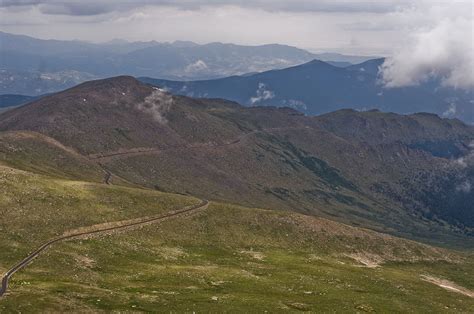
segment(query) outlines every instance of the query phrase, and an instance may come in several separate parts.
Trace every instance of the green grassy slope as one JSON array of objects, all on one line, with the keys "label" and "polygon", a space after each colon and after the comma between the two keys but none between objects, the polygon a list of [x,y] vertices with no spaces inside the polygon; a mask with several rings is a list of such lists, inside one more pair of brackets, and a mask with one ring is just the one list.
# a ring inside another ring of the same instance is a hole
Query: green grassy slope
[{"label": "green grassy slope", "polygon": [[[349,147],[342,151],[336,142],[322,142],[313,151],[301,144],[306,150],[288,144],[290,140],[294,143],[314,143],[314,130],[285,131],[283,135],[251,134],[241,142],[230,145],[212,148],[204,147],[168,150],[156,153],[114,158],[104,161],[104,165],[112,172],[137,184],[169,192],[186,193],[210,199],[253,207],[290,210],[329,218],[353,225],[369,227],[375,230],[440,244],[474,247],[474,242],[468,239],[453,226],[426,219],[404,208],[399,204],[366,192],[375,177],[382,182],[399,180],[395,169],[381,173],[377,171],[384,166],[371,157],[352,161],[354,153]],[[333,163],[355,165],[345,174],[316,156],[318,151],[326,157],[332,153],[336,157],[331,159]],[[411,169],[398,168],[399,178],[407,173],[411,173]],[[363,166],[369,168],[364,175]]]},{"label": "green grassy slope", "polygon": [[[474,305],[474,299],[441,288],[420,278],[424,274],[452,281],[466,289],[473,289],[472,259],[466,254],[440,249],[319,218],[294,213],[233,206],[222,203],[212,203],[208,209],[141,228],[88,239],[75,240],[55,245],[25,269],[16,274],[11,282],[9,294],[0,300],[0,311],[136,311],[220,312],[225,311],[328,311],[351,312],[357,311],[398,312],[468,312]],[[71,229],[102,223],[157,214],[199,202],[196,198],[148,190],[53,178],[0,166],[0,211],[0,231],[0,272],[4,271],[41,242]]]},{"label": "green grassy slope", "polygon": [[199,200],[189,197],[160,193],[154,191],[115,186],[111,187],[97,183],[77,181],[69,181],[46,177],[4,166],[0,166],[0,217],[0,229],[2,233],[0,240],[0,248],[2,261],[0,265],[1,270],[5,270],[6,266],[14,263],[40,244],[51,238],[61,235],[66,231],[80,227],[153,215],[199,202]]},{"label": "green grassy slope", "polygon": [[103,179],[104,171],[97,164],[90,161],[70,148],[68,148],[51,138],[35,132],[20,131],[14,132],[0,132],[0,162],[15,168],[56,177],[101,182]]}]

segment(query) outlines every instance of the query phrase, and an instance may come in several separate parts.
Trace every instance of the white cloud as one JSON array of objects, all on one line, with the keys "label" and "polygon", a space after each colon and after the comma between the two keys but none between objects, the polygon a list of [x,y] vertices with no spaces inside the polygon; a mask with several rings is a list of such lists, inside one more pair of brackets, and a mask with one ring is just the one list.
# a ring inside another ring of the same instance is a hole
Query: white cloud
[{"label": "white cloud", "polygon": [[466,180],[467,181],[465,181],[456,187],[456,190],[460,192],[469,193],[471,192],[472,186],[470,182]]},{"label": "white cloud", "polygon": [[206,63],[202,60],[197,60],[197,61],[186,66],[185,71],[188,74],[193,74],[201,72],[208,70],[208,67]]},{"label": "white cloud", "polygon": [[454,160],[454,165],[462,169],[466,168],[469,166],[470,166],[474,165],[474,141],[471,141],[469,145],[468,144],[469,150],[469,152],[464,156]]},{"label": "white cloud", "polygon": [[419,30],[412,35],[410,42],[385,61],[381,68],[382,79],[386,87],[399,87],[415,85],[434,78],[439,79],[446,86],[457,88],[469,89],[474,87],[474,77],[473,22],[472,15],[469,17],[456,15],[442,19],[434,26],[428,29]]},{"label": "white cloud", "polygon": [[305,111],[307,110],[307,106],[303,101],[292,99],[288,99],[290,100],[283,100],[281,105],[288,106],[297,110]]},{"label": "white cloud", "polygon": [[451,103],[448,107],[448,109],[444,112],[443,112],[442,116],[445,117],[454,117],[456,114],[457,110],[456,105],[455,103]]},{"label": "white cloud", "polygon": [[137,105],[138,109],[142,111],[151,115],[157,122],[161,124],[165,124],[168,122],[164,115],[169,111],[174,101],[172,95],[166,92],[166,90],[158,88],[154,88],[154,90],[151,95],[147,96],[144,101],[144,102]]},{"label": "white cloud", "polygon": [[275,95],[273,91],[267,89],[266,85],[264,83],[260,83],[258,84],[258,88],[256,91],[256,96],[250,98],[250,104],[253,105],[262,101],[271,99],[275,97]]}]

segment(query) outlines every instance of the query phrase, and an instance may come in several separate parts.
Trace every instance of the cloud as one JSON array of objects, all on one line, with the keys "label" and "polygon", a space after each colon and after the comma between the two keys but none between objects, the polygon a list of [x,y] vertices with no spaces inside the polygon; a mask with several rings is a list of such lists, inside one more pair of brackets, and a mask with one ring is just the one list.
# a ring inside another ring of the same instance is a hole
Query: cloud
[{"label": "cloud", "polygon": [[401,6],[406,6],[410,5],[410,1],[401,0],[393,1],[354,1],[312,0],[258,0],[254,1],[234,0],[224,0],[220,1],[204,1],[215,3],[217,2],[242,6],[258,8],[266,10],[275,11],[306,12],[342,12],[346,13],[357,12],[362,12],[383,13],[395,11]]},{"label": "cloud", "polygon": [[474,166],[474,141],[471,141],[469,145],[468,144],[469,150],[469,152],[464,156],[454,160],[453,164],[458,167],[462,169],[466,168],[469,166]]},{"label": "cloud", "polygon": [[0,3],[0,7],[6,7],[23,6],[36,5],[41,3],[45,1],[37,0],[2,0]]},{"label": "cloud", "polygon": [[471,182],[467,180],[456,186],[456,191],[466,193],[470,193],[472,188]]},{"label": "cloud", "polygon": [[204,61],[199,59],[196,62],[188,64],[184,70],[186,74],[192,74],[199,73],[210,69],[208,68],[207,64]]},{"label": "cloud", "polygon": [[256,96],[250,98],[250,104],[253,105],[260,102],[264,100],[268,100],[274,98],[275,96],[274,92],[266,89],[266,85],[263,83],[259,83],[258,86],[258,88],[256,92]]},{"label": "cloud", "polygon": [[40,6],[42,11],[46,14],[85,15],[93,15],[117,11],[128,10],[145,6],[169,6],[187,10],[198,10],[204,7],[215,6],[234,6],[271,11],[300,12],[344,12],[348,13],[353,12],[362,12],[383,13],[395,11],[402,6],[410,6],[411,2],[407,0],[377,1],[342,1],[320,0],[256,0],[252,1],[240,0],[123,0],[119,1],[115,0],[57,0],[53,1],[49,0],[1,0],[0,7],[36,6]]},{"label": "cloud", "polygon": [[49,4],[45,3],[40,6],[40,11],[45,14],[56,15],[86,16],[91,16],[109,13],[112,9],[106,5],[98,3],[78,3],[70,2],[72,3],[58,4]]},{"label": "cloud", "polygon": [[169,111],[174,102],[173,98],[171,94],[167,93],[165,89],[155,88],[152,94],[146,97],[143,103],[138,104],[138,109],[153,116],[153,119],[161,124],[165,124],[168,122],[164,115]]},{"label": "cloud", "polygon": [[[414,30],[433,26],[446,16],[472,16],[472,6],[462,2],[442,0],[438,1],[424,0],[383,0],[377,1],[351,0],[190,0],[0,0],[0,27],[2,31],[47,39],[83,40],[101,42],[117,38],[133,41],[160,41],[191,40],[198,43],[206,43],[219,41],[248,45],[279,43],[298,47],[316,52],[336,52],[349,54],[385,56],[391,54],[397,48],[405,45],[404,41]],[[431,8],[437,6],[438,13]]]},{"label": "cloud", "polygon": [[307,106],[303,101],[292,99],[288,99],[290,100],[284,100],[280,103],[284,106],[288,106],[292,108],[298,110],[305,111],[307,110]]},{"label": "cloud", "polygon": [[381,68],[382,79],[385,86],[391,88],[415,85],[431,79],[440,79],[443,85],[457,88],[470,89],[474,87],[474,75],[473,24],[472,16],[469,18],[460,16],[441,20],[435,27],[416,32],[412,37],[411,42],[395,53],[391,58],[387,58]]},{"label": "cloud", "polygon": [[61,1],[33,0],[2,0],[0,3],[0,8],[9,8],[14,9],[19,7],[25,9],[29,7],[37,7],[41,13],[45,14],[54,15],[86,16],[91,16],[110,12],[115,10],[111,2],[107,1],[102,2],[89,0],[77,1],[73,0],[69,1],[59,0]]},{"label": "cloud", "polygon": [[455,116],[457,112],[457,108],[455,103],[451,103],[450,105],[449,103],[448,109],[442,113],[442,116],[445,117],[453,117]]},{"label": "cloud", "polygon": [[472,192],[473,179],[472,174],[472,170],[474,166],[474,139],[468,145],[469,152],[462,157],[454,160],[449,164],[455,167],[454,169],[458,169],[457,177],[455,180],[457,181],[455,189],[458,192],[466,193],[467,194]]}]

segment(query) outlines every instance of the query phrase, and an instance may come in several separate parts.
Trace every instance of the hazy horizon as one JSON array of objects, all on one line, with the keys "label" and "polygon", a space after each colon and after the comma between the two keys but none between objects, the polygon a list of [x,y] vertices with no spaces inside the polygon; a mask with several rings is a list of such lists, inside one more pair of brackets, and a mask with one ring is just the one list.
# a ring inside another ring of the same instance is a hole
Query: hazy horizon
[{"label": "hazy horizon", "polygon": [[[50,37],[45,37],[35,36],[23,33],[17,33],[5,31],[0,28],[0,32],[1,32],[13,35],[26,36],[37,39],[44,40],[72,41],[95,44],[107,44],[115,42],[132,43],[140,43],[155,42],[161,44],[170,44],[182,42],[188,42],[200,45],[205,45],[217,43],[224,44],[229,44],[253,47],[269,45],[279,45],[293,47],[317,54],[331,53],[342,54],[350,54],[343,51],[338,51],[336,48],[332,49],[331,48],[325,49],[317,49],[305,47],[301,47],[279,42],[272,42],[256,44],[247,44],[231,42],[221,41],[210,41],[198,42],[193,40],[187,39],[178,39],[166,41],[161,41],[153,39],[147,40],[130,40],[123,38],[114,38],[107,40],[96,41],[84,39],[65,39]],[[379,57],[383,57],[388,55],[370,55],[352,54],[356,56]]]},{"label": "hazy horizon", "polygon": [[362,55],[390,55],[402,48],[417,35],[432,30],[444,23],[455,23],[457,28],[462,20],[472,24],[472,1],[409,1],[401,0],[379,1],[310,1],[306,0],[290,1],[268,1],[264,0],[245,2],[237,0],[227,1],[188,0],[184,1],[147,0],[133,1],[90,1],[3,0],[0,4],[0,31],[25,35],[43,39],[76,40],[95,42],[105,42],[115,39],[131,41],[147,41],[172,42],[176,40],[191,41],[198,43],[222,42],[246,45],[258,45],[276,43],[288,45],[316,52],[326,51]]}]

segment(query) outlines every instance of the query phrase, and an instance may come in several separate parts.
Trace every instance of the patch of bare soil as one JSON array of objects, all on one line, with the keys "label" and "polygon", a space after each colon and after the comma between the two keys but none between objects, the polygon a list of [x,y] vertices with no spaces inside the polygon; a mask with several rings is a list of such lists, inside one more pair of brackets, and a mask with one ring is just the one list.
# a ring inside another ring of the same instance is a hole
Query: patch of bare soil
[{"label": "patch of bare soil", "polygon": [[363,266],[369,268],[375,268],[380,266],[380,264],[384,262],[384,259],[380,256],[378,255],[365,252],[359,252],[361,253],[357,253],[345,254],[345,256],[349,257],[360,263]]},{"label": "patch of bare soil", "polygon": [[263,253],[255,251],[246,251],[244,250],[239,252],[242,254],[244,254],[248,255],[253,258],[261,261],[264,260],[265,256]]},{"label": "patch of bare soil", "polygon": [[420,277],[425,281],[436,285],[450,291],[465,295],[469,297],[474,298],[474,291],[467,289],[456,284],[455,283],[448,280],[438,278],[428,275],[421,275]]},{"label": "patch of bare soil", "polygon": [[87,256],[77,255],[75,257],[76,262],[82,267],[85,268],[93,268],[96,262],[91,258]]},{"label": "patch of bare soil", "polygon": [[53,146],[55,146],[62,150],[66,151],[75,156],[86,160],[86,157],[80,154],[73,149],[64,145],[58,141],[48,136],[44,135],[40,133],[29,131],[11,131],[10,132],[6,132],[2,135],[7,136],[14,140],[33,139],[38,139],[43,141]]},{"label": "patch of bare soil", "polygon": [[177,260],[180,258],[185,257],[188,255],[182,248],[176,247],[161,247],[163,248],[159,248],[159,253],[163,259],[164,258],[166,260]]}]

